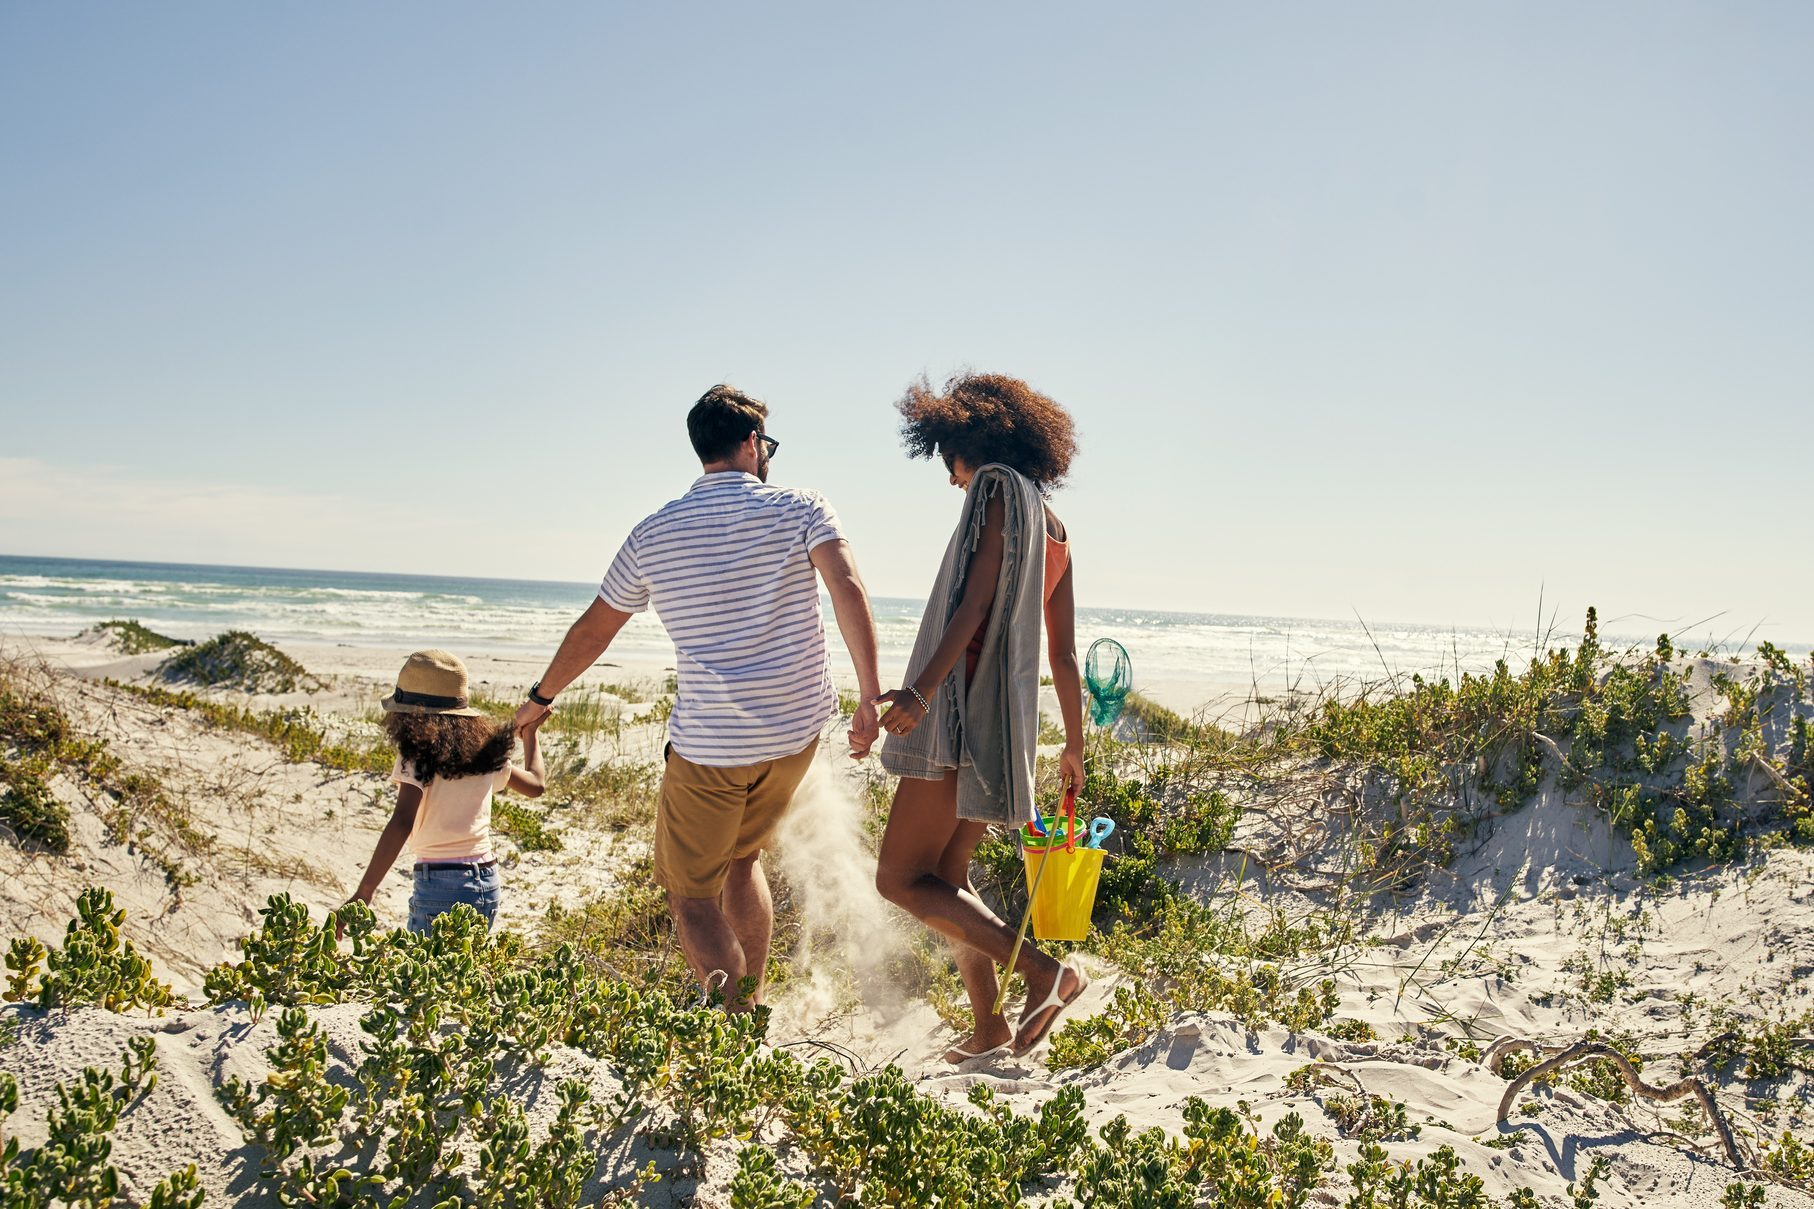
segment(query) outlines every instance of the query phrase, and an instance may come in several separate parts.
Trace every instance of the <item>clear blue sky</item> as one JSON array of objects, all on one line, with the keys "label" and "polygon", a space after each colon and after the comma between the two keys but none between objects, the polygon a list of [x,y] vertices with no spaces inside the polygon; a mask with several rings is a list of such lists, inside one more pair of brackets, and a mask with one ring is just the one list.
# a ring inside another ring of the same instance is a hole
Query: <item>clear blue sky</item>
[{"label": "clear blue sky", "polygon": [[705,385],[729,379],[772,403],[777,479],[821,488],[841,510],[876,592],[922,594],[959,502],[936,469],[900,456],[891,404],[911,377],[975,367],[1020,375],[1072,408],[1083,434],[1074,484],[1054,501],[1076,535],[1080,597],[1092,604],[1444,622],[1528,623],[1538,602],[1686,622],[1716,611],[1785,639],[1814,637],[1814,573],[1803,553],[1814,420],[1814,6],[1795,4],[575,5],[55,5],[5,0],[0,13],[0,552],[594,579],[629,525],[693,478],[683,412]]}]

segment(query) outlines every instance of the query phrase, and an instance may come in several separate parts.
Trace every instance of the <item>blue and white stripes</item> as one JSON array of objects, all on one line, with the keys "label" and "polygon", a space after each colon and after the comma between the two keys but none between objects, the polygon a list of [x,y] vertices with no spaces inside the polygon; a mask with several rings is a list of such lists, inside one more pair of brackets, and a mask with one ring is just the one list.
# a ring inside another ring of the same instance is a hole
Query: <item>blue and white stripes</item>
[{"label": "blue and white stripes", "polygon": [[669,739],[677,753],[693,763],[718,767],[743,766],[795,754],[815,738],[836,709],[836,694],[830,676],[817,577],[807,553],[817,545],[844,537],[834,510],[817,492],[767,485],[748,473],[718,472],[700,477],[684,495],[634,527],[601,583],[599,595],[608,605],[633,614],[652,605],[676,646],[678,698],[669,723]]}]

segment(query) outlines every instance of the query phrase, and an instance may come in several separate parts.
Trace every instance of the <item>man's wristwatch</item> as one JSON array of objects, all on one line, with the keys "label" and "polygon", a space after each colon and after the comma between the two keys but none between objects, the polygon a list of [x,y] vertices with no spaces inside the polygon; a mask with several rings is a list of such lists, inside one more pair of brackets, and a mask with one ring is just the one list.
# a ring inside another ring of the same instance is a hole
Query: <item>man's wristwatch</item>
[{"label": "man's wristwatch", "polygon": [[554,703],[554,697],[543,697],[539,691],[542,682],[539,680],[530,686],[527,695],[529,701],[544,708],[550,708]]}]

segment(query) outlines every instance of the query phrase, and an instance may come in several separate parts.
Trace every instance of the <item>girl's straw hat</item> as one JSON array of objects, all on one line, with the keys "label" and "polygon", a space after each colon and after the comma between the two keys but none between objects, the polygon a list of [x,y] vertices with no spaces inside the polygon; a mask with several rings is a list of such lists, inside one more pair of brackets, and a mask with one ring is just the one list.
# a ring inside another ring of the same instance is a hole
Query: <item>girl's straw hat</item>
[{"label": "girl's straw hat", "polygon": [[432,649],[412,653],[400,672],[394,692],[380,702],[385,713],[417,713],[459,716],[481,716],[483,711],[469,705],[467,670],[462,661],[451,653]]}]

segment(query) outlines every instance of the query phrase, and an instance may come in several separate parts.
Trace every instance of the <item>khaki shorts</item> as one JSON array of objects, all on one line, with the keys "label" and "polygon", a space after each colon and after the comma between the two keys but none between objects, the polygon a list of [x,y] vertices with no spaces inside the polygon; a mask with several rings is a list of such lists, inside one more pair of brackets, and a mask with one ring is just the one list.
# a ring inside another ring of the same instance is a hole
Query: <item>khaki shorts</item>
[{"label": "khaki shorts", "polygon": [[669,892],[685,898],[718,898],[732,862],[762,850],[783,818],[811,764],[817,747],[817,739],[797,754],[747,766],[715,767],[698,765],[669,750],[661,788],[652,859],[657,879]]}]

